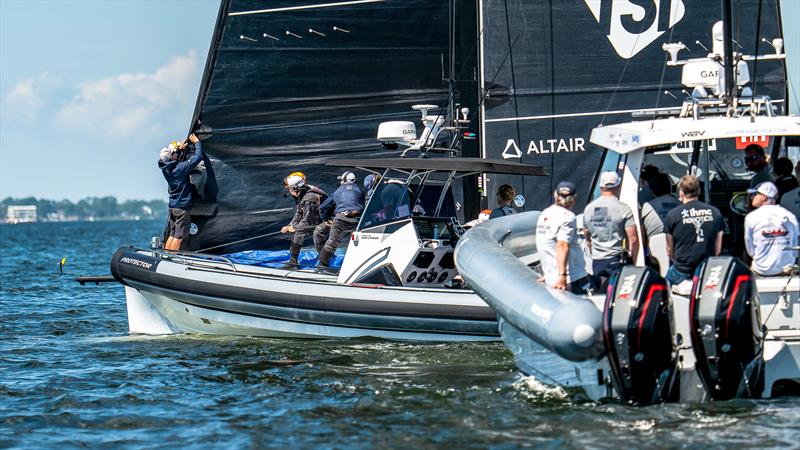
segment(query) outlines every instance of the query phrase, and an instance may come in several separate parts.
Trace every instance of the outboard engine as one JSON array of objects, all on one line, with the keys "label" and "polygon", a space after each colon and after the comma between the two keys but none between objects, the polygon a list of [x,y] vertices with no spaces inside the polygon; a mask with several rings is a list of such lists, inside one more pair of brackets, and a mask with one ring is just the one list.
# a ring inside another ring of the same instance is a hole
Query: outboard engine
[{"label": "outboard engine", "polygon": [[748,267],[737,258],[729,257],[710,257],[699,267],[694,279],[690,307],[690,325],[693,350],[697,360],[696,369],[710,397],[717,401],[735,398],[760,398],[764,383],[763,341],[758,300],[754,278]]},{"label": "outboard engine", "polygon": [[646,405],[667,401],[678,401],[679,391],[676,348],[673,336],[672,309],[665,280],[653,268],[626,266],[610,279],[605,304],[603,322],[605,345],[615,387],[621,400],[640,405]]}]

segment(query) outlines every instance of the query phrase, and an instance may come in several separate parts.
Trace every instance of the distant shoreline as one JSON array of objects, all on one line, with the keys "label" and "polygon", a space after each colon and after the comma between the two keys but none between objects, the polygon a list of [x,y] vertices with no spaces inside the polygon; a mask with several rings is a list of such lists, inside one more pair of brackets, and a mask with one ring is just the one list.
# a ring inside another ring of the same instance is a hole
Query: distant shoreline
[{"label": "distant shoreline", "polygon": [[88,197],[74,203],[68,200],[60,200],[38,199],[34,197],[18,198],[7,197],[0,202],[0,223],[9,224],[15,224],[39,222],[52,222],[56,223],[71,222],[126,221],[159,220],[166,220],[168,210],[166,200],[127,200],[119,203],[113,195],[105,197]]}]

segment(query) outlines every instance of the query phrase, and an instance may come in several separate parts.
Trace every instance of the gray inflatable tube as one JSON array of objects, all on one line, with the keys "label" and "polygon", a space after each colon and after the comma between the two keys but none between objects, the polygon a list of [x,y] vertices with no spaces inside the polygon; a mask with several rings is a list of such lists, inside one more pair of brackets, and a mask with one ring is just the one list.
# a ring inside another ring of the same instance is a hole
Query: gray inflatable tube
[{"label": "gray inflatable tube", "polygon": [[589,299],[563,291],[549,288],[538,281],[539,275],[517,258],[535,253],[535,228],[540,212],[534,211],[511,215],[485,222],[469,230],[459,241],[455,251],[455,259],[458,270],[473,290],[493,308],[499,316],[537,343],[570,361],[582,361],[600,356],[604,353],[602,339],[602,314]]}]

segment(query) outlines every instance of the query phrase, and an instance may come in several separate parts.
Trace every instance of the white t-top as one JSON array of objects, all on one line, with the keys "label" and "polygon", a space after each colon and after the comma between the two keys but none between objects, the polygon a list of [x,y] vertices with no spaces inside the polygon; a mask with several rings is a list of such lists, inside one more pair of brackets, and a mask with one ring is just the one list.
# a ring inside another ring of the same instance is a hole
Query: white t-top
[{"label": "white t-top", "polygon": [[745,241],[747,252],[753,258],[752,270],[758,274],[767,276],[781,273],[786,266],[794,263],[797,256],[795,251],[785,251],[784,247],[798,245],[798,219],[789,211],[778,205],[763,205],[750,213],[745,218]]},{"label": "white t-top", "polygon": [[794,189],[785,193],[784,194],[781,199],[780,206],[788,210],[793,213],[796,217],[799,222],[800,220],[800,186]]},{"label": "white t-top", "polygon": [[539,253],[542,270],[548,287],[554,285],[559,277],[559,271],[556,259],[556,241],[569,242],[569,251],[567,263],[567,283],[579,280],[587,275],[585,268],[586,264],[582,250],[579,245],[576,233],[576,217],[574,213],[563,207],[556,205],[552,205],[542,211],[537,221],[535,238],[537,249]]}]

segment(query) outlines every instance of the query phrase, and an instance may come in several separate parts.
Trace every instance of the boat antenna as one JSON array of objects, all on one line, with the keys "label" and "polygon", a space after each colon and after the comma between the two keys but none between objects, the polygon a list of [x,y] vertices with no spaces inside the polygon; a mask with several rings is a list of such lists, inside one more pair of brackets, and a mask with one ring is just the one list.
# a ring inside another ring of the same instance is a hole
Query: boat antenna
[{"label": "boat antenna", "polygon": [[735,107],[735,92],[736,86],[734,82],[734,74],[732,36],[732,9],[731,0],[721,0],[722,6],[723,36],[723,63],[725,79],[725,87],[724,100],[728,107]]}]

